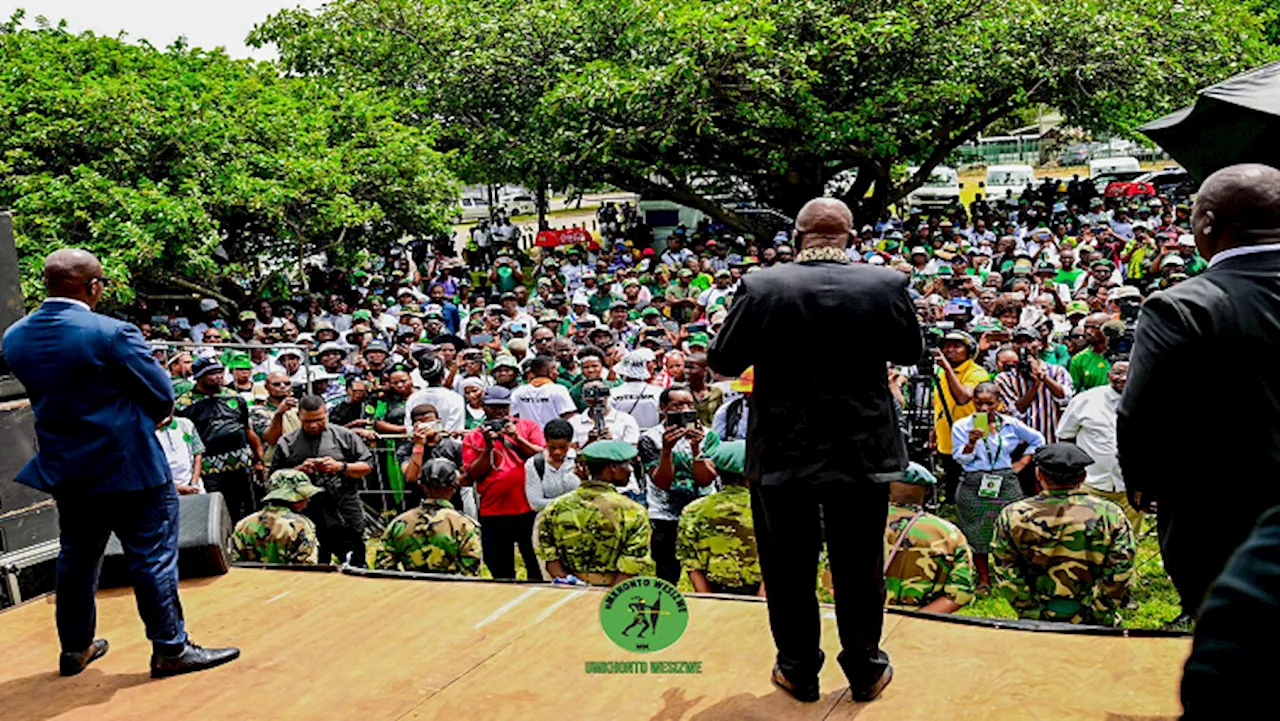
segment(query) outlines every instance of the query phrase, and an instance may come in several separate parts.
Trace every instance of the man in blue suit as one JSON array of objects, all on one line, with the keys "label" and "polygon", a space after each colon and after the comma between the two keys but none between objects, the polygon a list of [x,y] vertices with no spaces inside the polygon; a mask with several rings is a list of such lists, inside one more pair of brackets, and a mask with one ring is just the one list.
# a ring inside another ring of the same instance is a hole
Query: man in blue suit
[{"label": "man in blue suit", "polygon": [[152,642],[151,673],[158,678],[200,670],[235,659],[239,649],[205,649],[188,641],[177,591],[178,499],[165,457],[153,431],[171,415],[174,398],[171,383],[136,326],[93,313],[107,283],[100,263],[90,252],[65,248],[47,256],[44,271],[47,298],[38,310],[16,323],[4,333],[3,346],[9,366],[28,391],[36,417],[39,452],[18,474],[16,481],[52,494],[59,510],[61,551],[57,562],[56,617],[61,646],[60,671],[65,676],[77,674],[108,650],[106,639],[93,639],[96,622],[95,596],[105,546],[113,530],[122,543],[147,636]]}]

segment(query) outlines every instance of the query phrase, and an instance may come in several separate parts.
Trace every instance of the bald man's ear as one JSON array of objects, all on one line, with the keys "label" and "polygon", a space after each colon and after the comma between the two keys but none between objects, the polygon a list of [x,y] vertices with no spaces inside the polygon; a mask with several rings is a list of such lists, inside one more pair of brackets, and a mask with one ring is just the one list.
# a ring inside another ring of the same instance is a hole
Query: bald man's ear
[{"label": "bald man's ear", "polygon": [[1204,213],[1205,222],[1203,228],[1204,235],[1208,237],[1213,237],[1213,224],[1216,218],[1215,213],[1210,210],[1206,210]]}]

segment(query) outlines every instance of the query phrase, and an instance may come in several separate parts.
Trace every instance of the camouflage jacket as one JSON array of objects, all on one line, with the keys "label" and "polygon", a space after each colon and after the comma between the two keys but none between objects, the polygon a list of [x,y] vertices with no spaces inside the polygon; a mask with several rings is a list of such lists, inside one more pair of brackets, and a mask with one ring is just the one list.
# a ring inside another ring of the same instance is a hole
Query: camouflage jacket
[{"label": "camouflage jacket", "polygon": [[246,517],[237,523],[231,537],[231,560],[277,564],[316,564],[318,560],[318,546],[315,526],[310,519],[283,506],[269,503],[260,512]]},{"label": "camouflage jacket", "polygon": [[652,575],[656,567],[650,553],[650,524],[645,508],[620,493],[614,486],[594,480],[585,482],[578,488],[553,500],[541,513],[538,520],[536,536],[538,557],[546,561],[558,560],[568,572],[575,574],[619,572],[630,575]]},{"label": "camouflage jacket", "polygon": [[749,490],[744,486],[726,486],[723,490],[695,501],[685,507],[679,519],[676,554],[686,569],[702,571],[713,585],[739,588],[759,585],[762,580],[754,533]]},{"label": "camouflage jacket", "polygon": [[375,567],[384,570],[400,570],[478,576],[482,559],[479,525],[453,508],[448,500],[423,499],[419,506],[395,518],[383,534],[381,548],[375,553]]},{"label": "camouflage jacket", "polygon": [[1023,618],[1114,626],[1119,622],[1117,611],[1127,595],[1136,548],[1135,540],[1121,509],[1113,503],[1079,489],[1047,491],[1029,499],[1010,504],[1002,510],[995,527],[992,552],[995,587]]},{"label": "camouflage jacket", "polygon": [[886,605],[924,606],[942,596],[947,596],[960,605],[970,603],[974,592],[972,551],[964,535],[956,525],[935,515],[923,512],[919,506],[891,505],[884,537],[886,561],[903,531],[917,512],[921,512],[919,519],[913,524],[885,573]]}]

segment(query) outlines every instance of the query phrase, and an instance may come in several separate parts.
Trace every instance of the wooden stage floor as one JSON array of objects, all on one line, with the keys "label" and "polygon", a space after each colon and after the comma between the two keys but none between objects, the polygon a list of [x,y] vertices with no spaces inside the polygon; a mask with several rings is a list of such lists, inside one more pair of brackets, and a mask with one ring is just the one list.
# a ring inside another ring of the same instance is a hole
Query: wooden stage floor
[{"label": "wooden stage floor", "polygon": [[1180,712],[1175,691],[1190,640],[1083,636],[971,627],[895,615],[886,616],[884,640],[897,676],[880,700],[869,704],[849,703],[837,664],[833,613],[825,608],[823,699],[814,705],[795,702],[768,683],[773,654],[763,603],[691,597],[689,630],[676,645],[643,659],[702,661],[702,675],[587,675],[584,661],[640,660],[613,645],[598,626],[599,591],[552,587],[361,578],[339,574],[235,569],[225,577],[183,582],[183,601],[193,638],[201,644],[241,646],[241,660],[207,672],[158,681],[148,677],[149,648],[128,589],[102,592],[99,605],[99,635],[110,639],[112,651],[79,676],[65,680],[56,675],[57,646],[52,599],[40,599],[0,614],[0,720],[13,721],[56,719],[361,719],[454,719],[812,719],[1173,719]]}]

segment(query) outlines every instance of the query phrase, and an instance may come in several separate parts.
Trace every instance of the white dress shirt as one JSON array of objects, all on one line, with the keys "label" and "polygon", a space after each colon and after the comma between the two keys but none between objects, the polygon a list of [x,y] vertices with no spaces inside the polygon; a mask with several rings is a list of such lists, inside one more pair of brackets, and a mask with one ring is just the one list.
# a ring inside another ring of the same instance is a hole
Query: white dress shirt
[{"label": "white dress shirt", "polygon": [[1103,385],[1078,393],[1068,404],[1059,420],[1057,435],[1060,440],[1074,440],[1095,462],[1086,469],[1086,485],[1097,490],[1108,492],[1125,491],[1125,486],[1117,457],[1116,433],[1117,409],[1121,395],[1109,385]]}]

